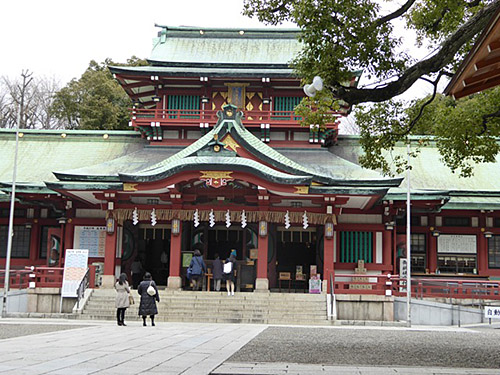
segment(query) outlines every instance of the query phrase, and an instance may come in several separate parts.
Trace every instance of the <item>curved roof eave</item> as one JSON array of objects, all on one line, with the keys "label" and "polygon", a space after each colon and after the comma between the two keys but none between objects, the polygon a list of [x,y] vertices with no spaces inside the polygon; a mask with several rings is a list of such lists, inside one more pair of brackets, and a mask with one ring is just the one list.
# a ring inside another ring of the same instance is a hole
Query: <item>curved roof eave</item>
[{"label": "curved roof eave", "polygon": [[247,172],[275,183],[290,185],[292,184],[309,185],[312,181],[312,176],[298,176],[286,174],[275,170],[253,160],[234,157],[191,156],[178,160],[172,162],[167,165],[157,169],[152,169],[147,172],[138,174],[120,174],[121,181],[126,182],[152,182],[167,178],[184,171],[211,170],[227,171],[229,169],[238,172]]}]

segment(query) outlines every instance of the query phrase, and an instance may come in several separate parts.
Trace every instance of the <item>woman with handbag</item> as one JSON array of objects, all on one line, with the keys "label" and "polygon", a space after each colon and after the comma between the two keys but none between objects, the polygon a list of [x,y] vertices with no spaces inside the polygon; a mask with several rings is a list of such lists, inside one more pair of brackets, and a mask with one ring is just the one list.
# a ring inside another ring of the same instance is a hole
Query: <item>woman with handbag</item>
[{"label": "woman with handbag", "polygon": [[119,278],[115,285],[115,289],[117,293],[115,301],[115,305],[117,310],[116,312],[117,324],[120,326],[126,326],[124,321],[125,313],[126,309],[130,306],[130,298],[129,300],[130,292],[130,288],[127,279],[127,275],[123,272],[119,277]]},{"label": "woman with handbag", "polygon": [[143,281],[139,284],[138,289],[138,293],[140,296],[139,315],[142,316],[143,322],[143,326],[146,326],[146,319],[149,314],[152,326],[155,326],[154,320],[154,316],[158,313],[156,302],[160,301],[158,290],[156,285],[152,278],[151,274],[146,271]]}]

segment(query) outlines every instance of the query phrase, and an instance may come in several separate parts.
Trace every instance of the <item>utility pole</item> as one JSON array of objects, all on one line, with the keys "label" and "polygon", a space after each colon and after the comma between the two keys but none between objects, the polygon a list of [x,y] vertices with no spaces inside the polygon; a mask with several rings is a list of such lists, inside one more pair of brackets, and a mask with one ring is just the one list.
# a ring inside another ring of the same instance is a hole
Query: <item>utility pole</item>
[{"label": "utility pole", "polygon": [[7,313],[7,306],[8,294],[10,287],[9,283],[10,279],[10,264],[12,247],[14,219],[15,197],[17,170],[18,149],[19,137],[19,129],[21,125],[21,119],[24,103],[24,97],[26,89],[32,80],[32,73],[23,70],[21,74],[22,78],[23,78],[22,87],[19,87],[21,95],[20,98],[15,135],[16,136],[12,184],[10,210],[9,217],[9,225],[7,239],[8,237],[5,269],[4,290],[2,304],[2,310],[1,314],[2,318],[5,318]]},{"label": "utility pole", "polygon": [[407,149],[407,211],[407,231],[406,235],[407,245],[407,281],[406,285],[407,291],[407,327],[411,327],[411,269],[411,217],[410,184],[410,141],[408,138]]}]

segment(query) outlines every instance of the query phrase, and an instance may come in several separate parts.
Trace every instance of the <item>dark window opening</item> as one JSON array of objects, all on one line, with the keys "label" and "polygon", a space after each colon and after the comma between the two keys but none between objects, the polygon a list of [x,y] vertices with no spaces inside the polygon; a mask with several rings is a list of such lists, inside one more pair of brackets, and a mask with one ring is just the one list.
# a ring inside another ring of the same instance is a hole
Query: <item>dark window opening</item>
[{"label": "dark window opening", "polygon": [[496,235],[488,239],[488,267],[491,268],[500,268],[500,235]]},{"label": "dark window opening", "polygon": [[[30,244],[31,228],[27,228],[23,225],[19,225],[13,227],[13,233],[11,253],[11,258],[29,258],[30,252]],[[7,246],[8,226],[0,226],[0,257],[6,258]]]},{"label": "dark window opening", "polygon": [[471,226],[471,222],[470,217],[444,217],[443,220],[443,224],[444,226],[457,227],[467,227]]}]

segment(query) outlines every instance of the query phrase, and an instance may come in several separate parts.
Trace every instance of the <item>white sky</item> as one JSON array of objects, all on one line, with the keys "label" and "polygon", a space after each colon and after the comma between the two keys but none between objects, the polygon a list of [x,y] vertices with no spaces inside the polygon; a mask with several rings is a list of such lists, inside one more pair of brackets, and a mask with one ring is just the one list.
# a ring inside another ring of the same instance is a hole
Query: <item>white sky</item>
[{"label": "white sky", "polygon": [[[124,62],[133,55],[143,58],[149,57],[153,38],[159,30],[154,24],[177,26],[226,27],[247,28],[266,27],[257,20],[242,16],[243,0],[89,0],[82,1],[68,0],[3,0],[2,5],[2,19],[0,23],[0,76],[18,77],[23,69],[29,69],[35,76],[56,77],[62,88],[68,80],[81,77],[91,59],[101,62],[108,57],[117,62]],[[433,88],[427,84],[420,84],[404,97],[423,96]],[[280,27],[293,27],[292,23]],[[411,50],[414,43],[408,43]]]},{"label": "white sky", "polygon": [[62,84],[83,73],[92,59],[101,62],[108,57],[118,62],[123,62],[133,55],[143,58],[149,57],[153,38],[160,28],[154,27],[155,23],[172,26],[188,26],[252,28],[265,27],[260,22],[241,15],[243,4],[242,0],[89,0],[82,1],[67,0],[4,0],[1,7],[2,17],[0,24],[0,76],[8,76],[12,78],[19,76],[23,69],[29,69],[36,76],[58,77]]}]

